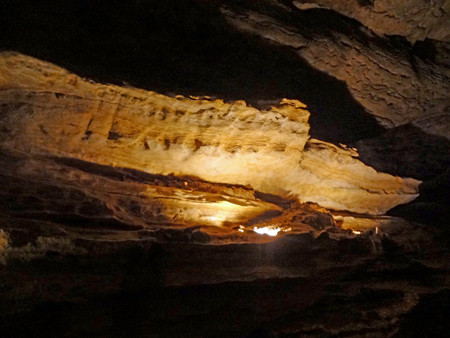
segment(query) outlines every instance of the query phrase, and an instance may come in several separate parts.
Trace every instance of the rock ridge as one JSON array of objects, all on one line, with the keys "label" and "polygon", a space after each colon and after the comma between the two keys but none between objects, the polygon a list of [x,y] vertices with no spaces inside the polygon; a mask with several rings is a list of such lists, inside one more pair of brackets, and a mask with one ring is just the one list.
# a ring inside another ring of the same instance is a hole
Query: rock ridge
[{"label": "rock ridge", "polygon": [[267,110],[258,110],[241,101],[226,103],[222,101],[178,96],[174,98],[143,90],[92,83],[51,64],[18,54],[2,53],[0,60],[1,73],[0,78],[1,126],[0,147],[5,150],[20,152],[35,156],[47,155],[73,158],[105,165],[134,169],[153,174],[185,176],[194,176],[206,181],[250,186],[258,191],[290,198],[295,197],[301,202],[315,202],[327,208],[365,213],[381,214],[396,205],[410,201],[417,197],[418,180],[401,178],[377,172],[356,159],[355,151],[317,140],[309,140],[309,113],[300,101],[283,99],[279,105]]}]

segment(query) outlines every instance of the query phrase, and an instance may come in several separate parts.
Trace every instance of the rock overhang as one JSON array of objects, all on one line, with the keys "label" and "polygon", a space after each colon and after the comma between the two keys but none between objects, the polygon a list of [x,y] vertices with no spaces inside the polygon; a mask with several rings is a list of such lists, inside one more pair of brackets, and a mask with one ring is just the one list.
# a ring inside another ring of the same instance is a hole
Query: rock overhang
[{"label": "rock overhang", "polygon": [[91,83],[53,65],[18,54],[2,53],[2,60],[2,149],[36,155],[67,157],[105,165],[128,168],[154,174],[198,177],[204,181],[249,186],[260,192],[294,198],[302,202],[315,202],[325,207],[362,213],[382,214],[396,205],[414,200],[420,181],[396,177],[378,172],[359,161],[355,150],[309,138],[308,112],[300,101],[282,99],[279,105],[267,110],[261,110],[248,106],[242,100],[227,104],[222,101],[178,96],[174,98],[143,90]]}]

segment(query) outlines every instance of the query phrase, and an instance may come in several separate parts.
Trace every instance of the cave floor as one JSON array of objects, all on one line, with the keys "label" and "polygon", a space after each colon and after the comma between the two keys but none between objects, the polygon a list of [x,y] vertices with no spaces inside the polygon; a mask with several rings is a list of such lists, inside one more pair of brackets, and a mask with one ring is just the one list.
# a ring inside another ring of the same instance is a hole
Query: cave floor
[{"label": "cave floor", "polygon": [[[366,218],[361,221],[360,235],[350,229],[344,230],[338,223],[349,216],[336,215],[338,225],[326,229],[279,233],[276,237],[254,234],[245,238],[228,234],[222,241],[199,242],[189,229],[161,229],[156,233],[141,229],[94,230],[44,221],[3,214],[3,235],[7,232],[15,247],[9,246],[7,264],[0,266],[0,329],[4,337],[195,337],[446,337],[449,328],[447,320],[450,309],[450,252],[442,234],[425,227],[399,219],[369,230]],[[261,236],[264,240],[251,242],[252,236]],[[353,214],[351,226],[359,223]]]},{"label": "cave floor", "polygon": [[[450,268],[449,235],[441,230],[395,217],[360,215],[348,212],[330,211],[311,203],[306,204],[255,191],[250,187],[205,182],[193,177],[151,175],[131,169],[104,166],[61,157],[17,156],[13,153],[2,153],[0,170],[1,189],[0,278],[0,331],[3,337],[372,337],[446,337],[449,328]],[[219,216],[223,206],[232,211],[235,222],[225,222],[211,215]],[[186,211],[184,218],[168,217],[173,210],[180,214]],[[264,228],[274,231],[273,236],[256,232]]]}]

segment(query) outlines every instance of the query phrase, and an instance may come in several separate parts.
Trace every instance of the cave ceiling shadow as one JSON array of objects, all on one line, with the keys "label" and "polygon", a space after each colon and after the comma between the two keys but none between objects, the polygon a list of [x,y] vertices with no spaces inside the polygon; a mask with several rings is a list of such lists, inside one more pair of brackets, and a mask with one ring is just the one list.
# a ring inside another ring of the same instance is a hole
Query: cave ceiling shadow
[{"label": "cave ceiling shadow", "polygon": [[220,14],[218,5],[214,3],[200,4],[195,1],[175,1],[159,2],[156,6],[154,1],[97,1],[93,2],[72,0],[61,2],[50,0],[39,2],[28,0],[6,0],[3,4],[4,15],[3,36],[0,46],[2,50],[13,50],[55,63],[82,76],[101,82],[107,82],[121,85],[125,82],[131,85],[164,94],[176,94],[214,97],[228,101],[243,100],[258,108],[258,100],[275,101],[282,98],[297,99],[306,104],[310,113],[311,136],[325,141],[347,143],[381,134],[383,130],[378,124],[352,96],[345,83],[311,67],[294,52],[285,48],[269,44],[256,37],[245,36],[230,29]]},{"label": "cave ceiling shadow", "polygon": [[410,177],[426,181],[438,176],[448,170],[450,166],[450,140],[444,137],[428,133],[410,123],[393,128],[374,138],[361,140],[348,145],[357,148],[360,154],[359,159],[366,164],[381,172],[385,172],[395,176]]}]

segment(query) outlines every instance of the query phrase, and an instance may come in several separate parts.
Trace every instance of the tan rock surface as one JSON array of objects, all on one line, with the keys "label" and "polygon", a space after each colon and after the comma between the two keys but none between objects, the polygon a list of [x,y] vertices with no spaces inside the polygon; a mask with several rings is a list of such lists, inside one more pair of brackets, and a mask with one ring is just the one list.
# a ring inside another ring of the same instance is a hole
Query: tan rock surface
[{"label": "tan rock surface", "polygon": [[[325,29],[321,33],[314,32],[312,25],[304,27],[304,23],[290,21],[288,24],[277,16],[246,9],[238,9],[223,6],[221,11],[228,23],[238,30],[246,34],[259,36],[265,41],[289,48],[314,67],[346,83],[354,98],[386,128],[390,128],[410,123],[428,133],[449,138],[450,122],[450,69],[443,64],[439,65],[421,59],[411,52],[411,47],[401,43],[397,44],[376,35],[364,26],[347,27],[340,30]],[[446,31],[450,31],[449,22],[445,22]]]},{"label": "tan rock surface", "polygon": [[255,190],[287,197],[297,197],[301,202],[312,201],[328,208],[351,210],[356,212],[381,214],[398,204],[410,201],[416,197],[419,181],[401,178],[379,173],[355,159],[355,151],[308,139],[308,112],[303,104],[294,100],[283,100],[279,106],[266,111],[249,107],[243,102],[225,103],[221,100],[211,101],[205,99],[178,97],[173,98],[142,90],[91,83],[51,64],[17,54],[3,53],[0,60],[0,100],[2,109],[0,127],[0,147],[6,150],[20,152],[24,154],[69,157],[100,164],[136,169],[152,174],[192,176],[211,182],[251,185]]},{"label": "tan rock surface", "polygon": [[321,8],[334,10],[346,16],[356,19],[379,35],[396,35],[405,36],[409,41],[413,42],[427,38],[445,41],[450,41],[449,23],[450,19],[450,2],[443,0],[432,1],[414,0],[403,1],[387,0],[348,0],[344,1],[326,0],[301,0],[292,2],[296,7],[302,10],[313,8]]}]

